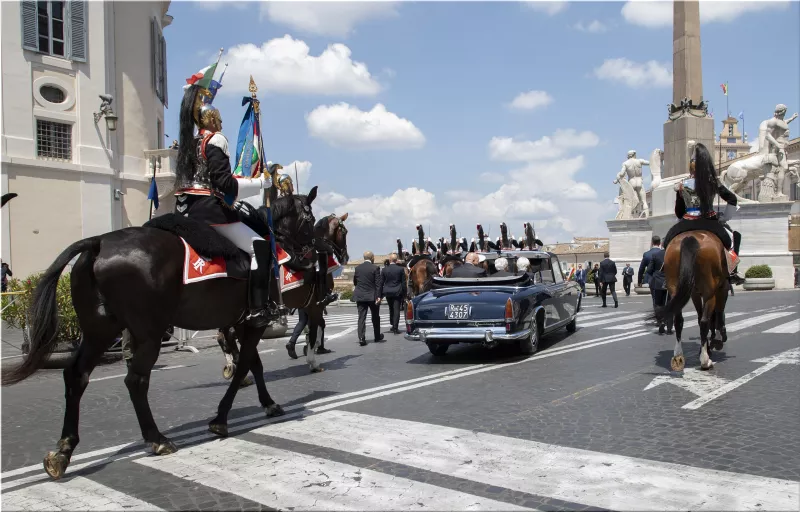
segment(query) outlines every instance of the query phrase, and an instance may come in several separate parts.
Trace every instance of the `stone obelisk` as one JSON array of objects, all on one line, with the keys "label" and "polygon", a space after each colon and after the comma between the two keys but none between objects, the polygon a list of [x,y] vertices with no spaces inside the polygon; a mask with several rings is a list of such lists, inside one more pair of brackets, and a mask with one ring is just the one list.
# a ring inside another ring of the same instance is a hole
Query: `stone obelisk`
[{"label": "stone obelisk", "polygon": [[677,1],[673,2],[673,102],[669,107],[669,119],[664,125],[664,166],[661,177],[666,178],[687,173],[689,168],[689,157],[687,149],[687,141],[694,140],[704,144],[713,154],[714,144],[714,120],[708,117],[707,105],[703,99],[701,56],[699,1]]}]

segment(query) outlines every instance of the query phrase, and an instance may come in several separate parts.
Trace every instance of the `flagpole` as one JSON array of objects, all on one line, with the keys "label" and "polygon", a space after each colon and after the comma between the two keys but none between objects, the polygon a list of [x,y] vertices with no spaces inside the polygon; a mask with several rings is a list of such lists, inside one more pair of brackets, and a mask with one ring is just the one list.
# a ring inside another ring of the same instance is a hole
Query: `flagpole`
[{"label": "flagpole", "polygon": [[299,180],[296,161],[294,165],[296,178],[295,180],[297,184],[297,191],[298,195],[300,193]]}]

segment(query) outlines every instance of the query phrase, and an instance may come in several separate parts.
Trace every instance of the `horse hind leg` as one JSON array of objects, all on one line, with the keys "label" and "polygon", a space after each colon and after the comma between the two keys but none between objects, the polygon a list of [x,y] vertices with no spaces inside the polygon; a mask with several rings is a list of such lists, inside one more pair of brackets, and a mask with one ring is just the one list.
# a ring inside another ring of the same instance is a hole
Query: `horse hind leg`
[{"label": "horse hind leg", "polygon": [[708,370],[712,368],[714,364],[709,354],[709,342],[708,340],[709,326],[716,312],[716,298],[714,297],[706,301],[703,307],[702,316],[699,321],[701,338],[700,359],[702,370]]},{"label": "horse hind leg", "polygon": [[73,453],[79,442],[79,412],[81,398],[89,382],[91,373],[107,348],[113,340],[114,334],[98,337],[85,333],[83,339],[72,362],[65,368],[63,374],[65,386],[65,393],[66,405],[61,437],[57,444],[57,450],[48,452],[43,461],[44,468],[50,477],[57,480],[63,476],[70,462]]},{"label": "horse hind leg", "polygon": [[[151,371],[157,360],[160,352],[161,342],[160,334],[150,335],[140,332],[131,332],[134,342],[139,341],[128,368],[128,372],[124,380],[135,411],[142,435],[145,442],[150,444],[154,454],[163,455],[174,453],[177,449],[174,443],[160,432],[153,417],[148,398]],[[156,333],[162,333],[165,329],[152,329]]]},{"label": "horse hind leg", "polygon": [[[218,331],[217,340],[223,352],[226,362],[223,368],[223,379],[230,380],[235,373],[240,356],[235,329],[231,328],[221,329]],[[246,387],[253,384],[253,379],[247,374],[241,382],[241,387]]]},{"label": "horse hind leg", "polygon": [[268,391],[265,383],[263,365],[257,352],[251,363],[251,371],[254,378],[258,393],[259,400],[261,405],[264,409],[267,417],[275,417],[285,414],[283,408],[273,400]]},{"label": "horse hind leg", "polygon": [[724,344],[727,340],[727,335],[725,323],[725,312],[724,312],[727,299],[727,286],[717,293],[715,317],[715,324],[720,333],[721,340],[711,339],[711,348],[717,350],[721,350],[724,348]]},{"label": "horse hind leg", "polygon": [[682,372],[685,367],[685,359],[682,348],[681,335],[684,322],[683,316],[681,311],[678,311],[675,316],[674,322],[674,326],[676,338],[676,342],[671,363],[671,370],[678,372]]}]

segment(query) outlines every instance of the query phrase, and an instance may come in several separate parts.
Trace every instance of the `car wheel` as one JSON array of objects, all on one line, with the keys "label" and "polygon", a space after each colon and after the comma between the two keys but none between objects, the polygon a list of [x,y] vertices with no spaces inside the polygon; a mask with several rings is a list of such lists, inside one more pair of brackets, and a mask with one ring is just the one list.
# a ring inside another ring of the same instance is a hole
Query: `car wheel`
[{"label": "car wheel", "polygon": [[449,344],[431,343],[427,343],[430,352],[435,356],[444,356],[448,350],[450,345]]},{"label": "car wheel", "polygon": [[570,323],[566,324],[566,328],[567,332],[572,333],[576,332],[577,327],[576,322],[577,318],[577,314]]},{"label": "car wheel", "polygon": [[538,349],[539,338],[540,332],[539,334],[538,323],[534,315],[534,317],[532,321],[531,332],[529,336],[524,339],[520,341],[520,350],[522,354],[527,355],[531,355],[535,354]]}]

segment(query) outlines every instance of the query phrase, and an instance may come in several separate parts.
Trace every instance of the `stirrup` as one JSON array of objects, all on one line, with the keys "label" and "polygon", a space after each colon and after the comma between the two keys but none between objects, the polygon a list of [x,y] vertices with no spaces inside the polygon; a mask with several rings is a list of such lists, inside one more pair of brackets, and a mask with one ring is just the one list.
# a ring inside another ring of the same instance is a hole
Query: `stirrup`
[{"label": "stirrup", "polygon": [[333,294],[329,294],[322,300],[317,302],[317,306],[320,307],[324,307],[331,303],[332,302],[338,299],[339,295],[336,293],[331,293]]}]

